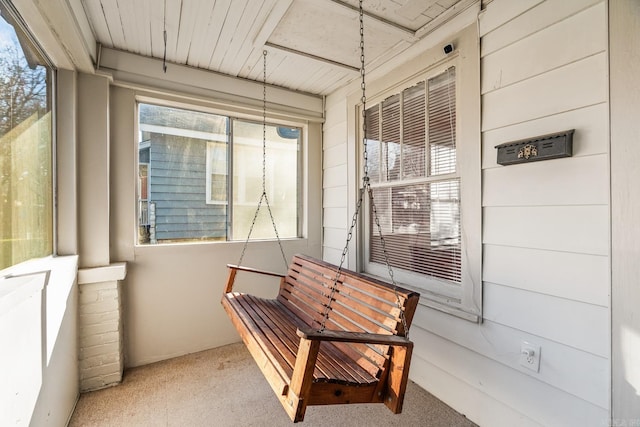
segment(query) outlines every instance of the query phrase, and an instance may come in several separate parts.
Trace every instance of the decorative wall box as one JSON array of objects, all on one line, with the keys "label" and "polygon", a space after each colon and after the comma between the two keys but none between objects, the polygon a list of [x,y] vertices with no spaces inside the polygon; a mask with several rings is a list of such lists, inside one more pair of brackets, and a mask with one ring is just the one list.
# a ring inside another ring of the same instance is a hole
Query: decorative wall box
[{"label": "decorative wall box", "polygon": [[575,129],[565,131],[506,143],[495,146],[497,153],[497,163],[501,165],[509,165],[572,156],[572,140]]}]

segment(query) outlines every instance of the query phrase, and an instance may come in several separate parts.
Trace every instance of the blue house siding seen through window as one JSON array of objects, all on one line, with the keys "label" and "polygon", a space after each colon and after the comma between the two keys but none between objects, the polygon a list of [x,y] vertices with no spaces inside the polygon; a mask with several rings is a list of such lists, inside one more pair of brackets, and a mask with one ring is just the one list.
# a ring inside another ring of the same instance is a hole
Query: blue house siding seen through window
[{"label": "blue house siding seen through window", "polygon": [[226,236],[227,206],[206,204],[206,140],[165,134],[151,133],[150,143],[149,194],[150,203],[155,204],[155,238],[159,241],[189,239],[220,239],[224,240]]}]

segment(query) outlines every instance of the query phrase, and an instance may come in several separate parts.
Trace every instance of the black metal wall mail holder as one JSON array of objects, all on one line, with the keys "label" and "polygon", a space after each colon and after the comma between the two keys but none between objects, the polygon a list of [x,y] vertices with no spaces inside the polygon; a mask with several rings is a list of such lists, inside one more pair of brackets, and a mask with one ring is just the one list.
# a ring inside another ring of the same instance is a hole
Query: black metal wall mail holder
[{"label": "black metal wall mail holder", "polygon": [[509,165],[572,156],[572,142],[575,129],[571,129],[563,132],[548,134],[536,137],[501,144],[496,146],[497,152],[497,163],[501,165]]}]

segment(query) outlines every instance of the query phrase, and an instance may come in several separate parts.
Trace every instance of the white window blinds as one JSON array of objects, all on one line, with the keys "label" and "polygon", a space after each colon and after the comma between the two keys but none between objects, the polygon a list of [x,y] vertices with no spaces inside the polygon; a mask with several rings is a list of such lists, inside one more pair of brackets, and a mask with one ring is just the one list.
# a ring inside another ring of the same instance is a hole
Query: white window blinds
[{"label": "white window blinds", "polygon": [[[366,111],[368,164],[376,209],[390,264],[395,268],[456,283],[461,281],[460,179],[456,170],[456,89],[455,68],[451,67],[444,72],[388,98]],[[384,264],[382,244],[370,207],[368,238],[369,262]]]}]

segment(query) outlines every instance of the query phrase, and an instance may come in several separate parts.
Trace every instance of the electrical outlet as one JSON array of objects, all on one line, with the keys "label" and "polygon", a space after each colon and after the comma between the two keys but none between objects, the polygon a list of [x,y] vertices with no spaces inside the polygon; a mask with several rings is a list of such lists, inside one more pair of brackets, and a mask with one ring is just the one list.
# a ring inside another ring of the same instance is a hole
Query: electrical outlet
[{"label": "electrical outlet", "polygon": [[541,347],[539,345],[533,344],[522,340],[519,361],[520,365],[535,372],[539,372],[541,351]]}]

